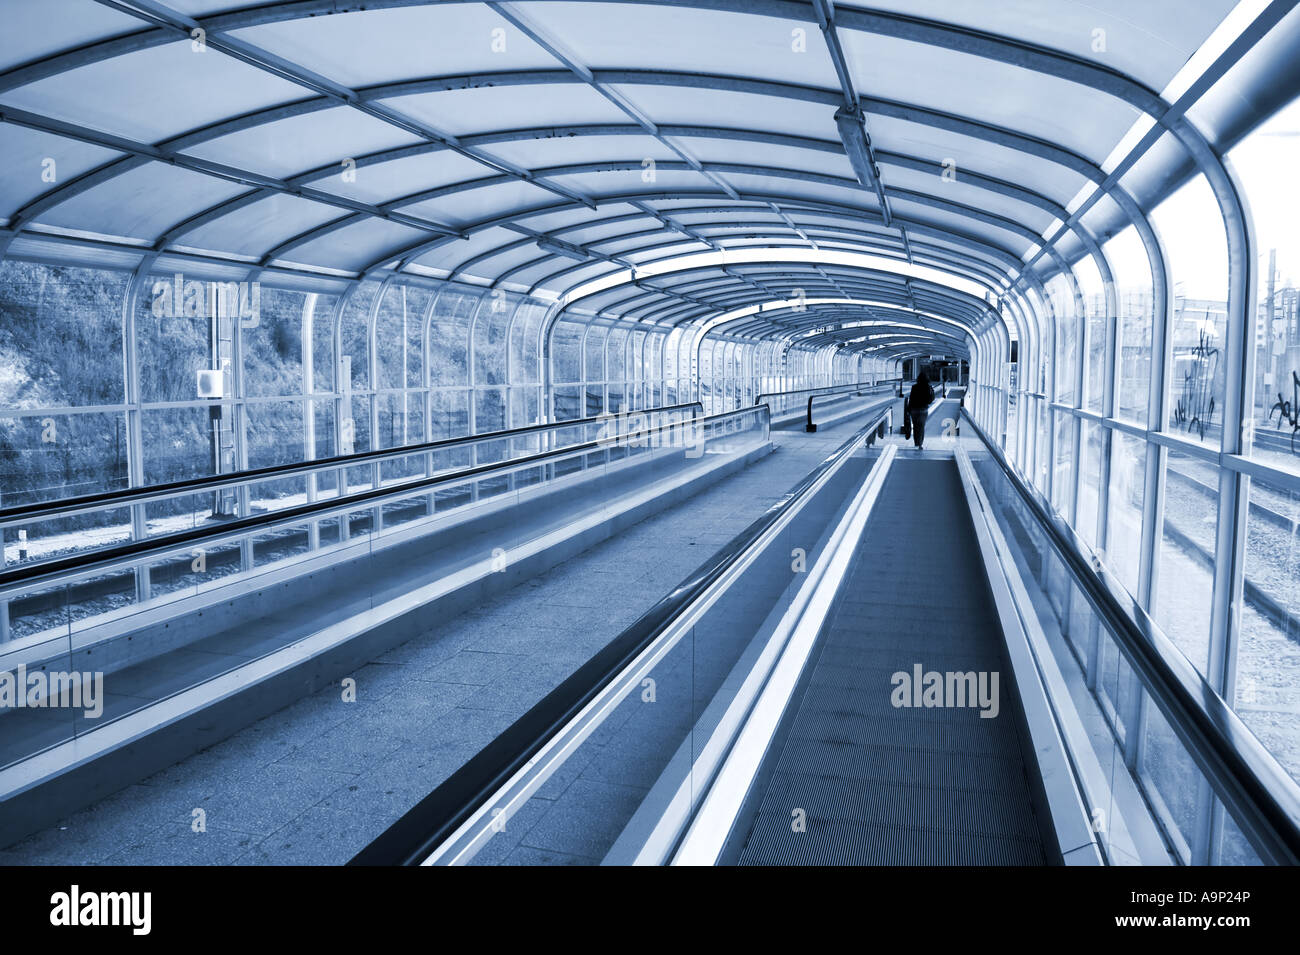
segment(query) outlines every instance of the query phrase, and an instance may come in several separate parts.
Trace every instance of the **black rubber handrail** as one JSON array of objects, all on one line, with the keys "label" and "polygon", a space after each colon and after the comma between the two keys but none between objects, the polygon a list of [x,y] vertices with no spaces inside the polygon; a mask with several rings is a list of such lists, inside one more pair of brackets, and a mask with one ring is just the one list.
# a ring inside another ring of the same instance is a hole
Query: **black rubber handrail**
[{"label": "black rubber handrail", "polygon": [[791,509],[802,507],[815,482],[865,439],[868,443],[882,435],[893,409],[886,409],[869,424],[854,434],[815,469],[646,612],[349,861],[348,865],[369,866],[418,865],[446,840],[644,650],[658,638],[701,594],[735,564],[763,533]]},{"label": "black rubber handrail", "polygon": [[832,394],[834,389],[850,390],[877,387],[881,385],[890,385],[899,383],[904,379],[882,379],[874,382],[866,381],[855,383],[850,383],[759,394],[755,399],[754,406],[762,404],[764,398],[793,396],[811,393]]},{"label": "black rubber handrail", "polygon": [[[102,492],[50,501],[0,508],[0,525],[54,518],[86,510],[126,505],[144,500],[173,497],[252,482],[259,482],[311,472],[333,470],[426,453],[566,428],[595,424],[610,420],[616,416],[607,414],[583,419],[544,423],[499,431],[444,439],[396,448],[381,449],[189,479]],[[633,412],[628,414],[660,414],[695,409],[697,418],[703,414],[702,404],[697,401]]]},{"label": "black rubber handrail", "polygon": [[[816,394],[809,394],[807,401],[805,428],[805,432],[809,433],[813,433],[817,431],[817,426],[813,420],[813,406],[815,401],[819,398],[840,397],[838,393],[830,393]],[[864,393],[859,390],[856,394],[860,396]],[[896,397],[891,394],[890,399]]]},{"label": "black rubber handrail", "polygon": [[963,415],[1016,491],[1094,610],[1099,614],[1144,686],[1247,838],[1266,862],[1294,865],[1300,863],[1300,789],[1225,701],[1118,584],[1100,576],[1085,555],[1085,546],[1071,527],[1055,513],[1040,492],[1027,484],[965,408]]},{"label": "black rubber handrail", "polygon": [[[556,458],[602,450],[611,445],[605,438],[422,478],[333,498],[293,506],[85,552],[58,559],[25,563],[0,570],[0,590],[15,585],[56,581],[70,574],[108,568],[134,558],[172,551],[201,541],[235,536],[245,531],[276,524],[292,523],[329,511],[347,511],[447,485],[455,485],[495,472],[527,468]],[[618,435],[618,442],[650,437],[665,430],[684,426],[685,422],[674,422]],[[755,413],[758,409],[749,408],[692,419],[692,426],[698,427],[732,417]]]}]

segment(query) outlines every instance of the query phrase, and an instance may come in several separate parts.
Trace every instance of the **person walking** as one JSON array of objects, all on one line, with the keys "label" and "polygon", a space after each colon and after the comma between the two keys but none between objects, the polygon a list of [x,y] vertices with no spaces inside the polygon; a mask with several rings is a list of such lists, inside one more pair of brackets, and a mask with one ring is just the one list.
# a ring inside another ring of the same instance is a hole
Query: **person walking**
[{"label": "person walking", "polygon": [[910,415],[912,437],[917,450],[923,449],[926,420],[929,406],[934,401],[934,392],[925,372],[921,370],[911,390],[907,400],[908,411]]}]

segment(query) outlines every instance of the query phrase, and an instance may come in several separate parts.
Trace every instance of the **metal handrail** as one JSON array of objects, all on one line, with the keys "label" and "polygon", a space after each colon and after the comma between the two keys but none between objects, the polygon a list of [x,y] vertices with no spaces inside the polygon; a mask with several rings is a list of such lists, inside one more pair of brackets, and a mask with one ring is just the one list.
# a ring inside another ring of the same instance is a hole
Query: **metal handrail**
[{"label": "metal handrail", "polygon": [[[98,510],[138,503],[144,500],[158,500],[248,483],[256,483],[307,473],[347,468],[389,460],[544,432],[602,423],[615,417],[608,414],[588,418],[543,423],[481,434],[443,439],[395,448],[381,449],[232,472],[152,485],[101,492],[56,500],[0,508],[0,527],[26,522],[50,519],[88,510]],[[703,416],[703,405],[697,401],[633,412],[633,414],[660,414],[695,409],[694,418]]]},{"label": "metal handrail", "polygon": [[[0,592],[17,586],[50,583],[74,573],[92,572],[136,559],[178,550],[200,542],[239,536],[247,531],[274,524],[294,523],[307,518],[320,518],[332,512],[345,512],[449,485],[458,485],[489,474],[524,469],[566,456],[590,453],[610,446],[610,440],[599,438],[592,441],[415,479],[396,485],[372,488],[344,496],[292,506],[209,525],[133,541],[52,560],[31,562],[0,570]],[[618,435],[617,443],[626,443],[687,425],[700,427],[729,418],[752,414],[760,409],[746,408],[693,419],[689,422],[672,422]]]},{"label": "metal handrail", "polygon": [[1245,836],[1264,860],[1276,864],[1300,864],[1300,788],[1233,710],[1130,595],[1117,582],[1098,572],[1086,556],[1086,545],[1063,519],[1055,514],[1040,492],[1026,483],[965,407],[961,410],[966,419],[1034,517],[1081,592],[1107,626],[1136,674]]},{"label": "metal handrail", "polygon": [[793,509],[802,508],[817,481],[865,440],[868,444],[887,431],[893,408],[886,408],[867,425],[844,442],[806,477],[602,649],[354,857],[348,865],[417,865],[456,831],[638,657],[759,541],[767,531]]}]

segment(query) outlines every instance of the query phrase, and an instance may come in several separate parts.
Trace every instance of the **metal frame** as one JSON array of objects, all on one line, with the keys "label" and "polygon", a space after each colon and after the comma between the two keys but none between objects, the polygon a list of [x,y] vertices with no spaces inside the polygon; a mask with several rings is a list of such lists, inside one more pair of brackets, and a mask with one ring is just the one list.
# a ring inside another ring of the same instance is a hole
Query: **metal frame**
[{"label": "metal frame", "polygon": [[[378,436],[379,369],[376,322],[387,291],[416,286],[434,290],[421,326],[424,365],[420,393],[427,440],[434,424],[429,334],[444,288],[465,288],[479,295],[467,328],[467,385],[446,388],[466,393],[471,434],[477,418],[476,329],[490,290],[431,280],[425,260],[435,253],[451,279],[485,270],[492,289],[523,290],[506,323],[506,415],[514,415],[514,326],[525,305],[541,310],[535,348],[541,418],[555,418],[552,333],[562,321],[605,326],[603,381],[589,382],[583,345],[580,388],[621,386],[631,406],[645,403],[657,337],[661,388],[703,397],[704,346],[708,345],[709,395],[760,393],[776,378],[785,389],[861,379],[863,361],[889,363],[940,346],[971,361],[970,409],[978,424],[1011,448],[1011,462],[1077,523],[1085,421],[1101,428],[1097,521],[1092,537],[1103,555],[1111,533],[1109,500],[1116,430],[1144,440],[1143,510],[1135,597],[1147,611],[1157,606],[1169,450],[1176,449],[1216,466],[1219,477],[1208,676],[1216,690],[1232,700],[1243,597],[1250,479],[1296,489],[1297,474],[1249,456],[1246,416],[1252,404],[1256,279],[1251,219],[1243,191],[1223,153],[1233,141],[1210,142],[1186,117],[1189,108],[1293,9],[1291,0],[1271,1],[1175,102],[1097,62],[1006,37],[904,14],[835,6],[831,0],[675,0],[674,6],[814,24],[824,37],[837,88],[700,72],[589,69],[522,11],[505,2],[485,4],[550,54],[560,68],[413,79],[352,90],[232,35],[245,27],[339,11],[333,0],[284,0],[202,19],[183,16],[156,0],[100,1],[143,22],[139,31],[60,52],[0,74],[0,92],[124,54],[161,46],[202,27],[212,49],[306,90],[305,98],[186,131],[161,143],[142,143],[20,109],[0,107],[0,121],[113,150],[115,158],[31,200],[0,229],[0,259],[83,260],[93,267],[130,267],[123,303],[123,403],[66,412],[123,414],[129,482],[138,488],[146,478],[142,415],[149,410],[206,406],[209,401],[146,402],[141,395],[137,319],[146,282],[182,264],[207,277],[227,271],[304,292],[303,394],[258,398],[243,394],[242,330],[234,323],[231,408],[238,464],[247,466],[247,408],[262,401],[302,401],[305,439],[314,454],[314,401],[334,399],[336,449],[354,396],[367,400],[372,441]],[[868,127],[878,117],[976,139],[1071,173],[1093,189],[1077,206],[972,168],[961,181],[995,200],[997,212],[885,183],[890,169],[937,173],[934,161],[872,147],[857,180],[783,165],[699,161],[681,142],[717,137],[845,156],[845,143],[753,129],[657,125],[617,91],[625,83],[725,90],[844,110]],[[876,98],[857,88],[841,43],[841,30],[902,39],[1064,80],[1135,108],[1153,122],[1150,130],[1104,171],[1095,160],[1018,131],[912,104]],[[1205,176],[1226,227],[1230,268],[1222,439],[1216,449],[1183,438],[1170,429],[1173,319],[1170,264],[1148,213],[1157,201],[1190,176]],[[485,175],[373,204],[348,199],[318,187],[333,165],[278,178],[192,156],[188,148],[276,121],[331,108],[348,108],[417,138],[419,142],[355,158],[360,168],[445,149],[481,165]],[[249,188],[224,204],[192,212],[140,247],[64,236],[33,228],[44,213],[115,178],[157,161]],[[489,85],[581,84],[614,105],[629,122],[484,131],[453,137],[393,108],[395,96]],[[705,189],[617,191],[587,197],[552,181],[555,177],[636,168],[640,158],[524,169],[492,156],[491,145],[555,136],[648,136],[680,158],[658,165],[703,176]],[[1145,426],[1125,420],[1116,407],[1122,329],[1112,271],[1101,238],[1133,225],[1147,254],[1152,292],[1151,373]],[[341,215],[247,257],[178,248],[198,228],[278,194],[337,208]],[[424,237],[345,274],[321,274],[281,260],[293,250],[359,222],[375,219],[413,228]],[[896,274],[818,262],[794,268],[779,255],[789,245],[828,251],[858,251],[937,268],[984,287],[996,308]],[[550,198],[455,227],[403,208],[492,183],[529,183]],[[710,320],[745,305],[775,300],[802,280],[828,297],[875,299],[882,304],[836,312],[820,309],[797,322],[776,311],[712,328]],[[368,311],[368,387],[355,393],[342,377],[342,318],[363,281],[378,284]],[[1137,201],[1120,183],[1164,136],[1184,151],[1163,195]],[[772,251],[767,263],[636,276],[636,270],[672,262],[701,249],[745,248],[752,241]],[[317,392],[311,363],[318,294],[332,294],[333,392]],[[614,225],[619,233],[574,246],[591,260],[550,269],[553,253],[518,259],[522,249]],[[1092,322],[1075,269],[1089,257],[1101,275],[1104,315]],[[1209,803],[1194,843],[1197,861],[1214,861],[1223,815]],[[859,190],[863,203],[809,198],[786,183]],[[851,322],[900,315],[894,334],[851,337]],[[583,303],[566,295],[593,278],[618,277],[627,279]],[[542,232],[527,224],[539,217],[585,208],[582,220]],[[453,243],[497,230],[509,236],[458,258]],[[608,367],[609,327],[624,328],[618,382]],[[1049,235],[1028,227],[1021,206],[1059,222]],[[760,192],[735,189],[732,175],[761,176],[774,184]],[[926,317],[937,313],[970,331],[951,335]],[[1014,393],[1006,379],[1013,340],[1020,362]],[[1102,366],[1098,394],[1090,394],[1089,362]],[[61,409],[7,409],[0,415],[28,417]],[[408,7],[422,0],[381,0],[366,7]],[[132,518],[137,539],[148,531],[140,510]],[[1068,357],[1062,328],[1077,327]],[[899,215],[893,206],[905,204],[925,214]],[[809,336],[817,322],[837,329]],[[1059,277],[1063,299],[1047,290]],[[148,591],[147,567],[137,585]]]}]

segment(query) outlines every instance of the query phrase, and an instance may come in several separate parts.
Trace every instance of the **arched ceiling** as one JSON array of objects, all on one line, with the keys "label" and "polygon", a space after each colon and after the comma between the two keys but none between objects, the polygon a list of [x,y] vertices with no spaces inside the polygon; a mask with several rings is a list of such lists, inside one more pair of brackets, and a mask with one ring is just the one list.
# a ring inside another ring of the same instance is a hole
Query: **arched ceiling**
[{"label": "arched ceiling", "polygon": [[[1170,105],[1161,96],[1235,6],[1234,0],[988,0],[887,0],[869,5],[818,0],[530,0],[518,3],[308,0],[244,3],[233,0],[3,0],[0,83],[0,254],[39,256],[56,241],[129,255],[343,279],[406,273],[509,288],[558,299],[570,317],[603,316],[668,327],[708,325],[722,335],[756,338],[862,320],[912,326],[908,335],[939,336],[941,321],[972,327],[1019,281],[1032,285],[1127,224],[1119,205],[1105,197],[1073,217],[1085,186],[1125,191],[1147,209],[1187,160],[1167,135],[1120,181],[1107,184],[1110,155],[1144,115],[1159,122]],[[1218,98],[1204,116],[1187,113],[1212,143],[1241,128],[1251,104]],[[748,307],[797,298],[838,301],[791,314],[778,307],[718,321]],[[1274,3],[1251,27],[1280,24],[1291,5]],[[802,342],[873,346],[858,336]]]}]

